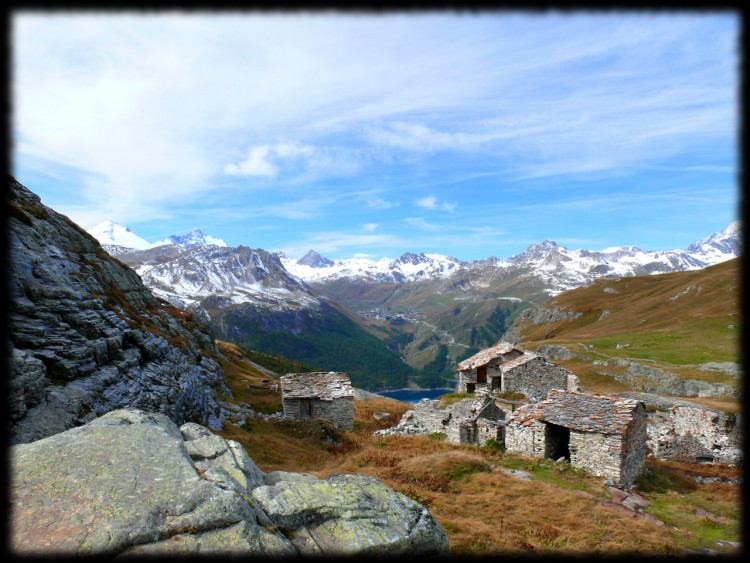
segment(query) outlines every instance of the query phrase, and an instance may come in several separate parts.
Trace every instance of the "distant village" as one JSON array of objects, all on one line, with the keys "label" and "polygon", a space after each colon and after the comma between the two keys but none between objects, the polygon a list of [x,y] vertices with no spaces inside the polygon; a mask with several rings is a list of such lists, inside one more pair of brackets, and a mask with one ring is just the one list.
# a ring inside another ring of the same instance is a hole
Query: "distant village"
[{"label": "distant village", "polygon": [[406,312],[392,312],[391,307],[386,307],[382,308],[378,307],[372,309],[360,311],[356,313],[363,317],[390,321],[405,320],[416,321],[421,319],[421,315],[409,306]]},{"label": "distant village", "polygon": [[[667,413],[654,410],[649,414],[644,401],[626,397],[597,395],[581,392],[577,375],[539,355],[506,342],[501,342],[459,363],[457,392],[469,395],[449,406],[442,406],[439,400],[422,399],[413,410],[407,411],[396,426],[374,432],[380,436],[442,433],[451,443],[483,446],[491,441],[502,444],[508,453],[565,462],[603,478],[614,486],[627,490],[632,488],[638,475],[644,470],[647,453],[663,459],[735,465],[741,461],[739,420],[712,409],[677,404]],[[347,374],[333,372],[301,373],[281,377],[283,417],[295,419],[320,418],[330,420],[341,430],[352,430],[354,418],[354,391]]]}]

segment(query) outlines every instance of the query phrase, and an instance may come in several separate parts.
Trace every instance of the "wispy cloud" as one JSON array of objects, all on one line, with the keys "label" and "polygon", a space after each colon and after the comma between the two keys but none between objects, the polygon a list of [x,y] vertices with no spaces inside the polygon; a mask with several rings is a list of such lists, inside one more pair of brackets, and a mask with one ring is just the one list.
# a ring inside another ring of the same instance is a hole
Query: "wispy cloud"
[{"label": "wispy cloud", "polygon": [[398,202],[386,200],[386,199],[378,197],[368,199],[366,203],[368,207],[382,210],[394,208],[400,205]]},{"label": "wispy cloud", "polygon": [[289,257],[302,256],[308,249],[313,248],[322,254],[333,253],[343,253],[351,255],[360,254],[362,249],[371,248],[375,249],[385,246],[397,246],[397,237],[386,234],[379,235],[354,233],[339,231],[322,232],[304,240],[289,242],[283,245],[282,249]]},{"label": "wispy cloud", "polygon": [[264,145],[251,148],[246,159],[238,163],[231,163],[225,166],[224,170],[226,174],[244,176],[259,176],[276,177],[281,169],[293,164],[301,164],[303,168],[330,166],[331,161],[329,157],[324,156],[324,151],[309,145],[303,145],[287,142],[271,145]]},{"label": "wispy cloud", "polygon": [[421,207],[425,209],[434,210],[441,210],[451,212],[455,211],[458,204],[455,202],[450,203],[446,202],[439,203],[437,199],[434,195],[430,195],[419,199],[415,202],[417,206]]}]

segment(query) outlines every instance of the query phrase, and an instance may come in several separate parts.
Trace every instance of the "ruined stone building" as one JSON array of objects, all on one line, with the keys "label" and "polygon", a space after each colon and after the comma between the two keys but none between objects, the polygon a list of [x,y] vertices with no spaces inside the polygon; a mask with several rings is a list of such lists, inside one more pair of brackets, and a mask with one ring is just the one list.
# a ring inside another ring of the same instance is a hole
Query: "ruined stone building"
[{"label": "ruined stone building", "polygon": [[315,372],[313,373],[293,373],[280,377],[284,418],[303,420],[308,419],[325,419],[333,422],[338,429],[349,430],[353,429],[354,415],[354,393],[348,374],[333,372]]},{"label": "ruined stone building", "polygon": [[530,400],[537,401],[546,399],[550,389],[578,390],[578,378],[571,372],[530,351],[526,351],[507,342],[501,342],[496,345],[482,351],[458,364],[458,380],[457,391],[471,393],[479,390],[521,392]]},{"label": "ruined stone building", "polygon": [[701,407],[676,406],[671,409],[668,416],[655,417],[655,421],[649,425],[649,438],[648,445],[656,458],[677,461],[689,461],[703,463],[715,463],[733,465],[740,463],[742,458],[740,425],[738,421],[738,415],[728,416],[723,412]]},{"label": "ruined stone building", "polygon": [[478,392],[476,396],[464,399],[445,408],[441,407],[439,400],[422,399],[413,409],[404,413],[398,425],[392,428],[376,431],[375,435],[385,436],[390,435],[444,433],[449,443],[483,445],[490,439],[501,441],[504,435],[504,420],[507,413],[497,405],[493,397],[489,393]]},{"label": "ruined stone building", "polygon": [[551,390],[548,399],[534,404],[525,405],[509,415],[506,420],[505,435],[506,451],[513,454],[556,459],[565,458],[575,467],[580,467],[595,475],[605,477],[620,487],[630,489],[644,466],[647,434],[647,417],[644,403],[636,400],[580,393],[575,391]]}]

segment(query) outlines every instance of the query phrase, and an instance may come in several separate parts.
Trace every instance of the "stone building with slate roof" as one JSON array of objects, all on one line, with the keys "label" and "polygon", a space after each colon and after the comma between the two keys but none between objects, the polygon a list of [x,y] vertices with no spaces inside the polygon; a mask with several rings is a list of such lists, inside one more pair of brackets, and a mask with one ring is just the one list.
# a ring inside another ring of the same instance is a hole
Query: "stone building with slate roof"
[{"label": "stone building with slate roof", "polygon": [[505,441],[506,451],[513,454],[556,459],[565,458],[575,467],[580,467],[595,475],[605,477],[619,487],[630,489],[645,463],[647,431],[647,417],[644,403],[636,400],[588,394],[571,391],[551,390],[547,400],[521,407],[506,418]]},{"label": "stone building with slate roof", "polygon": [[501,342],[496,345],[482,351],[458,364],[458,380],[457,391],[469,393],[486,390],[491,391],[522,392],[528,399],[536,401],[546,399],[550,389],[578,390],[578,378],[571,372],[538,355],[505,342]]},{"label": "stone building with slate roof", "polygon": [[348,374],[333,372],[315,372],[313,373],[298,373],[288,374],[280,378],[284,418],[303,420],[310,419],[325,419],[333,422],[338,429],[345,430],[353,430],[354,414],[354,392]]}]

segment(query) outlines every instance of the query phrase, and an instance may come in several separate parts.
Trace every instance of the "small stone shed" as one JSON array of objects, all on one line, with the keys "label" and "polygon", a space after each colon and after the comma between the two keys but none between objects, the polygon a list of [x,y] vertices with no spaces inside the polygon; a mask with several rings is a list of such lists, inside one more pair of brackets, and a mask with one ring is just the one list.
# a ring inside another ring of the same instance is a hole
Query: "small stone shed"
[{"label": "small stone shed", "polygon": [[333,422],[338,429],[345,430],[353,430],[354,414],[354,392],[348,374],[336,372],[314,372],[312,373],[293,373],[280,377],[284,418],[303,420],[308,419],[325,419]]},{"label": "small stone shed", "polygon": [[482,351],[458,364],[458,380],[457,391],[469,393],[480,390],[520,392],[532,401],[539,401],[547,398],[547,394],[551,389],[578,390],[578,378],[571,372],[532,352],[524,350],[507,342],[501,342],[496,345]]},{"label": "small stone shed", "polygon": [[506,451],[514,454],[555,459],[565,458],[575,467],[582,468],[595,475],[605,477],[621,488],[630,489],[644,466],[647,434],[647,417],[644,403],[636,400],[581,393],[573,391],[551,390],[547,400],[524,406],[509,415],[506,421],[505,436]]}]

